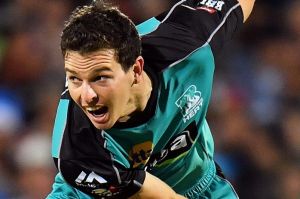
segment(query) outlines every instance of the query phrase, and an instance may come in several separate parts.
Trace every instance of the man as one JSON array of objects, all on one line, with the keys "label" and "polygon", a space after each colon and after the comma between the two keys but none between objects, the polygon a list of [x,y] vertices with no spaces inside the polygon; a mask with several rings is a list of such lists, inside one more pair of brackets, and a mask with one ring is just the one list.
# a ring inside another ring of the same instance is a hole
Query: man
[{"label": "man", "polygon": [[181,0],[168,11],[146,21],[137,27],[141,40],[132,22],[117,9],[98,1],[89,6],[78,8],[73,12],[62,33],[61,48],[64,56],[67,81],[66,89],[63,93],[58,108],[54,129],[52,154],[59,171],[51,192],[47,198],[218,198],[238,198],[230,183],[223,177],[213,160],[213,142],[210,130],[205,118],[211,93],[214,67],[214,57],[248,17],[252,9],[254,0],[235,0],[217,1],[213,0],[191,1]]}]

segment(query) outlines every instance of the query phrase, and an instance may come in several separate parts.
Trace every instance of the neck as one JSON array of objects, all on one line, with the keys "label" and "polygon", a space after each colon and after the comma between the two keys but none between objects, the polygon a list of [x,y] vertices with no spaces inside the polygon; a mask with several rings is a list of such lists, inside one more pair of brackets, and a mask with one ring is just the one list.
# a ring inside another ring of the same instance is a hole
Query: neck
[{"label": "neck", "polygon": [[137,83],[132,85],[132,96],[128,102],[128,107],[126,111],[125,112],[124,116],[120,117],[118,121],[121,122],[125,122],[127,121],[134,116],[139,114],[142,113],[145,109],[150,98],[152,90],[152,83],[150,78],[147,74],[147,73],[143,71],[142,75],[142,79],[141,81]]}]

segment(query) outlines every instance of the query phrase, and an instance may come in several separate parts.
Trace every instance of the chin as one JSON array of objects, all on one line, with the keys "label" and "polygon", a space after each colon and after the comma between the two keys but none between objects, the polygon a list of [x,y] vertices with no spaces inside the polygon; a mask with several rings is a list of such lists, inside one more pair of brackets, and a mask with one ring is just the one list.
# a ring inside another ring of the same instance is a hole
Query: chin
[{"label": "chin", "polygon": [[98,129],[101,130],[106,130],[112,128],[114,124],[107,123],[103,124],[96,123],[92,122],[93,126]]}]

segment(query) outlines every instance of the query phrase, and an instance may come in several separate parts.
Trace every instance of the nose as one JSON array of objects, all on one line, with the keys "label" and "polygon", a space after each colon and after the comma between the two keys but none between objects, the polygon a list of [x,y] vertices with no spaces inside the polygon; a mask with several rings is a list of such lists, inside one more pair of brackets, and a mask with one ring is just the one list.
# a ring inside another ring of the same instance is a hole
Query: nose
[{"label": "nose", "polygon": [[96,103],[97,103],[98,99],[98,96],[95,90],[93,89],[91,85],[87,83],[83,83],[81,96],[82,104],[83,105],[90,105]]}]

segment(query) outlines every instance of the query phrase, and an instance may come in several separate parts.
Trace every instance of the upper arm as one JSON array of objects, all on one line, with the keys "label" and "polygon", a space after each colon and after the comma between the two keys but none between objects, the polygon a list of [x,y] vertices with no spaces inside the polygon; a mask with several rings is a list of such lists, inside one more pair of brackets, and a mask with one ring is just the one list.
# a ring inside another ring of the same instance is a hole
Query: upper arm
[{"label": "upper arm", "polygon": [[252,11],[254,4],[255,0],[238,0],[240,4],[243,11],[244,19],[244,23],[247,20]]},{"label": "upper arm", "polygon": [[209,44],[214,54],[223,49],[224,44],[228,41],[232,39],[235,34],[239,31],[243,23],[243,12],[238,0],[221,0],[217,1],[213,0],[203,0],[199,1],[191,0],[181,4],[177,4],[170,10],[154,18],[157,20],[152,20],[152,32],[148,31],[145,35],[142,36],[143,54],[146,63],[151,63],[151,67],[153,68],[161,70],[160,66],[166,67],[175,62],[187,56],[195,50],[205,45]]}]

